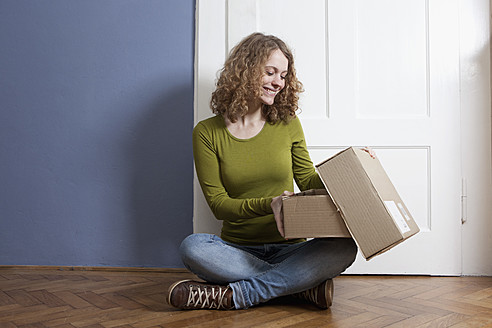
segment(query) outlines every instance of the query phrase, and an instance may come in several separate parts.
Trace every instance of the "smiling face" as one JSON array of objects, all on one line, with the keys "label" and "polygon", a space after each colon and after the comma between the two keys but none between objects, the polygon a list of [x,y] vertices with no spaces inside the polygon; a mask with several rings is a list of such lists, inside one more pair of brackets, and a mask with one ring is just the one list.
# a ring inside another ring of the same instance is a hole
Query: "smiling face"
[{"label": "smiling face", "polygon": [[270,55],[265,64],[264,71],[262,78],[262,90],[260,99],[263,104],[269,105],[273,105],[276,95],[284,88],[285,84],[285,79],[287,74],[288,68],[288,60],[280,49],[275,49]]},{"label": "smiling face", "polygon": [[210,104],[213,113],[227,117],[233,123],[246,115],[260,113],[263,119],[270,123],[276,123],[280,121],[288,122],[292,119],[299,108],[298,103],[299,95],[303,90],[302,84],[296,77],[295,60],[291,50],[282,40],[272,35],[267,35],[257,32],[246,37],[232,48],[216,83],[216,88],[211,97]]}]

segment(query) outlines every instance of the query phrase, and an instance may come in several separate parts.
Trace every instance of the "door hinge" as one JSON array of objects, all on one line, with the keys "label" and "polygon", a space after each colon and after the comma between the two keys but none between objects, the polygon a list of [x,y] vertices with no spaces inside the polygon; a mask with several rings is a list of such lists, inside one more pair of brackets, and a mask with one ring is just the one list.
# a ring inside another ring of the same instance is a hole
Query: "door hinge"
[{"label": "door hinge", "polygon": [[463,225],[467,220],[467,182],[465,178],[462,178],[461,195],[461,221]]}]

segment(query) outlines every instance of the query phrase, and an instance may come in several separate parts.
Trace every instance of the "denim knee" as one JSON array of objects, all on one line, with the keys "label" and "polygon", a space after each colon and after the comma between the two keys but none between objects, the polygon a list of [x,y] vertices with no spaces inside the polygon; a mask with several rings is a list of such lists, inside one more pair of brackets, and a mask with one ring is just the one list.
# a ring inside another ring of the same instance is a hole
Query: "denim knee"
[{"label": "denim knee", "polygon": [[182,260],[184,264],[188,267],[189,261],[195,258],[198,251],[202,249],[201,245],[204,242],[211,239],[211,236],[208,234],[191,234],[184,239],[181,243],[179,248],[179,252]]},{"label": "denim knee", "polygon": [[349,266],[355,261],[358,250],[358,248],[353,238],[342,238],[345,239],[347,245],[346,248],[347,260],[349,261],[348,266]]},{"label": "denim knee", "polygon": [[355,261],[358,249],[356,244],[353,238],[322,238],[320,239],[315,239],[316,241],[324,244],[328,251],[334,251],[334,255],[337,257],[339,262],[344,263],[347,268]]}]

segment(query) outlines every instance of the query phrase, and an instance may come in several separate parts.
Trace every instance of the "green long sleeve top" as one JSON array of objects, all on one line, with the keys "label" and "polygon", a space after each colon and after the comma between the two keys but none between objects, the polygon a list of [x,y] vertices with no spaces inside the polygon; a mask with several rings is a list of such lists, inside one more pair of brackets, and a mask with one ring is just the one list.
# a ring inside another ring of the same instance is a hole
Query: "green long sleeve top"
[{"label": "green long sleeve top", "polygon": [[282,243],[286,241],[278,232],[270,204],[273,198],[280,195],[286,190],[293,191],[293,179],[301,190],[324,187],[315,170],[307,150],[301,123],[297,117],[288,123],[281,122],[274,124],[266,123],[257,135],[248,139],[240,139],[233,136],[227,128],[222,116],[216,116],[197,123],[193,131],[193,150],[197,175],[206,200],[216,218],[223,221],[221,238],[232,243],[247,245],[255,245],[271,243]]}]

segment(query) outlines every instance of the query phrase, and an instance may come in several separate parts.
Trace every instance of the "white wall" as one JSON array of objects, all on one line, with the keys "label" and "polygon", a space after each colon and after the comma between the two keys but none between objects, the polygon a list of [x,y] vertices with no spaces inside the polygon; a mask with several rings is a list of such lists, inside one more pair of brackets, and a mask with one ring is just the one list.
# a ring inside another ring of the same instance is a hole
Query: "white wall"
[{"label": "white wall", "polygon": [[[490,55],[490,5],[489,0],[460,0],[460,39],[461,57],[460,61],[461,85],[461,97],[462,173],[467,185],[467,220],[463,223],[462,236],[462,271],[464,275],[492,275],[492,212],[491,115]],[[457,152],[460,145],[456,145]]]}]

